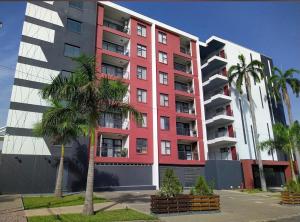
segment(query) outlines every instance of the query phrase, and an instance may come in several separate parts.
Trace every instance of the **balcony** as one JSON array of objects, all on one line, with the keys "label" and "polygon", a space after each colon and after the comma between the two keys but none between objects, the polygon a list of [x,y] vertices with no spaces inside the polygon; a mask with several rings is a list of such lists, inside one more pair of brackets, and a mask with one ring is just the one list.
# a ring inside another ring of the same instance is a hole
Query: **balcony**
[{"label": "balcony", "polygon": [[176,101],[176,111],[177,113],[190,114],[195,114],[195,109],[193,103],[182,102],[180,101]]},{"label": "balcony", "polygon": [[202,75],[205,76],[214,71],[215,70],[219,69],[227,64],[226,54],[225,54],[224,50],[222,50],[218,52],[213,54],[214,55],[207,57],[209,58],[205,60],[201,63],[203,64],[201,68],[202,70]]},{"label": "balcony", "polygon": [[176,90],[187,93],[192,93],[194,92],[193,90],[193,86],[192,88],[191,84],[181,82],[175,81],[174,86],[175,86],[175,90]]},{"label": "balcony", "polygon": [[199,160],[199,157],[197,149],[197,143],[195,142],[196,143],[186,144],[179,144],[177,145],[178,153],[178,159],[181,160]]},{"label": "balcony", "polygon": [[105,134],[101,134],[98,138],[96,156],[108,158],[108,157],[121,158],[127,158],[128,156],[128,146],[129,140],[127,136],[123,137],[118,136],[114,136],[112,137]]},{"label": "balcony", "polygon": [[226,147],[221,148],[215,147],[217,148],[210,148],[208,152],[209,161],[210,160],[233,160],[231,150],[230,152],[230,148]]},{"label": "balcony", "polygon": [[[195,128],[195,122],[188,122],[181,118],[176,118],[181,121],[183,122],[180,122],[176,122],[176,131],[177,135],[182,136],[193,137],[197,137],[197,132]],[[186,121],[185,122],[184,122],[182,121]]]},{"label": "balcony", "polygon": [[190,39],[186,38],[187,37],[180,36],[180,53],[184,54],[181,56],[189,56],[190,58],[191,54]]},{"label": "balcony", "polygon": [[109,20],[106,18],[104,18],[103,25],[111,29],[116,30],[123,33],[128,34],[130,34],[130,30],[128,25],[129,21],[128,20],[123,22],[123,26],[121,22],[117,21]]},{"label": "balcony", "polygon": [[237,140],[235,137],[235,133],[232,131],[230,131],[224,127],[223,127],[216,130],[208,130],[207,133],[208,140],[207,142],[208,146],[214,147],[225,146],[229,146],[234,144],[238,141]]},{"label": "balcony", "polygon": [[129,126],[129,122],[127,118],[123,117],[122,114],[112,113],[102,113],[100,117],[100,119],[98,123],[100,127],[105,128],[112,128],[119,129],[128,130]]},{"label": "balcony", "polygon": [[219,106],[232,101],[230,90],[225,88],[221,88],[214,91],[205,95],[204,98],[205,101],[204,104],[206,107],[206,108],[214,106]]},{"label": "balcony", "polygon": [[108,55],[104,54],[102,56],[101,72],[104,74],[110,75],[110,76],[118,78],[129,79],[129,62],[126,60]]},{"label": "balcony", "polygon": [[228,83],[228,80],[226,68],[224,69],[226,70],[220,70],[211,74],[208,75],[203,78],[203,85],[204,91],[210,91]]},{"label": "balcony", "polygon": [[190,59],[188,59],[184,57],[178,55],[174,55],[173,59],[174,63],[173,64],[174,70],[175,70],[184,74],[192,74],[192,65]]},{"label": "balcony", "polygon": [[206,112],[207,117],[206,122],[207,127],[209,127],[219,125],[227,125],[233,122],[234,120],[233,114],[232,110],[225,110],[225,107],[224,110],[219,112]]}]

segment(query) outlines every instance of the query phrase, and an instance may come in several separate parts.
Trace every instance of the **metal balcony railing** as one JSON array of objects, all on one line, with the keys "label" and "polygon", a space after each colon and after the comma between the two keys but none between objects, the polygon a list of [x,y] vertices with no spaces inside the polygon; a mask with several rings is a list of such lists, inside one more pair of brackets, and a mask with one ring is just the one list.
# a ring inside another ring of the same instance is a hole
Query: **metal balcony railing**
[{"label": "metal balcony railing", "polygon": [[191,53],[189,48],[181,46],[180,48],[180,52],[185,54],[190,55]]},{"label": "metal balcony railing", "polygon": [[129,34],[129,28],[127,26],[123,26],[113,22],[106,20],[105,19],[103,25],[105,26],[113,29],[119,31]]},{"label": "metal balcony railing", "polygon": [[129,75],[130,74],[126,71],[124,71],[124,69],[117,67],[105,65],[102,65],[102,73],[103,73],[114,76],[120,78],[122,78],[127,79]]},{"label": "metal balcony railing", "polygon": [[125,148],[119,147],[107,146],[103,146],[103,144],[100,148],[99,146],[101,157],[127,157],[128,155],[127,153],[127,149]]},{"label": "metal balcony railing", "polygon": [[217,112],[209,113],[208,112],[207,119],[211,119],[212,118],[220,115],[233,116],[233,111],[231,110],[227,110],[223,109],[225,110],[221,112]]},{"label": "metal balcony railing", "polygon": [[211,140],[217,138],[224,137],[228,137],[235,138],[235,133],[236,132],[232,131],[224,130],[226,131],[217,132],[219,131],[213,132],[208,132],[208,140]]},{"label": "metal balcony railing", "polygon": [[104,41],[103,42],[102,47],[103,49],[118,53],[124,55],[129,55],[129,52],[126,50],[125,50],[124,46],[118,45],[110,42]]},{"label": "metal balcony railing", "polygon": [[219,89],[207,94],[204,96],[204,100],[208,100],[209,99],[213,96],[218,95],[223,95],[230,96],[230,91],[231,90],[227,89],[226,90],[222,88],[220,89]]},{"label": "metal balcony railing", "polygon": [[197,152],[189,151],[178,151],[178,159],[181,160],[198,160],[198,154]]},{"label": "metal balcony railing", "polygon": [[176,70],[190,74],[192,73],[191,68],[190,66],[185,65],[178,63],[174,63],[174,69]]},{"label": "metal balcony railing", "polygon": [[191,93],[193,92],[193,88],[187,84],[179,83],[180,82],[175,82],[175,90],[177,90],[185,92]]}]

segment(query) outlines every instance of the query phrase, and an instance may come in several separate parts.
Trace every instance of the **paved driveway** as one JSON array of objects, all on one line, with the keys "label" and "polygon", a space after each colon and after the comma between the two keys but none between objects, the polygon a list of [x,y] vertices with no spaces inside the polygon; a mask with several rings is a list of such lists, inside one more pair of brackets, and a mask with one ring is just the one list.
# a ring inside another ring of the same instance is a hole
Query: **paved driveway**
[{"label": "paved driveway", "polygon": [[[252,194],[243,193],[236,191],[217,191],[216,193],[220,194],[221,198],[221,212],[217,213],[200,213],[189,215],[177,215],[161,216],[160,219],[166,222],[238,222],[276,221],[281,222],[296,222],[300,221],[300,206],[287,206],[279,204],[279,193],[268,193],[260,194],[262,193]],[[100,195],[117,202],[125,204],[132,208],[146,213],[150,213],[150,199],[149,195],[155,193],[155,191],[140,191],[138,192],[108,192],[100,193]],[[285,218],[292,216],[299,216],[287,219]]]},{"label": "paved driveway", "polygon": [[24,222],[28,221],[26,220],[23,208],[22,200],[20,195],[0,195],[0,222]]}]

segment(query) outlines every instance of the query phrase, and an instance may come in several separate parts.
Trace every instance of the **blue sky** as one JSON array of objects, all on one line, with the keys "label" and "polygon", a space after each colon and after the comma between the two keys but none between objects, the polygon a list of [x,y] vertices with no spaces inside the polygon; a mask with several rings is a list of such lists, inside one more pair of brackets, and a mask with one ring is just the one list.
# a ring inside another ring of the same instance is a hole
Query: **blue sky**
[{"label": "blue sky", "polygon": [[[216,2],[166,2],[162,3],[156,2],[134,2],[118,2],[119,4],[180,29],[198,36],[202,41],[213,35],[215,35],[242,45],[262,53],[273,58],[275,65],[282,69],[293,68],[300,69],[300,2],[277,3],[267,2],[262,3],[258,2],[228,2],[224,3]],[[0,30],[0,126],[6,124],[7,113],[13,80],[14,70],[3,70],[1,66],[6,66],[15,68],[25,8],[25,2],[0,2],[0,19],[4,24],[4,28]],[[292,96],[292,101],[294,118],[300,120],[300,99]]]}]

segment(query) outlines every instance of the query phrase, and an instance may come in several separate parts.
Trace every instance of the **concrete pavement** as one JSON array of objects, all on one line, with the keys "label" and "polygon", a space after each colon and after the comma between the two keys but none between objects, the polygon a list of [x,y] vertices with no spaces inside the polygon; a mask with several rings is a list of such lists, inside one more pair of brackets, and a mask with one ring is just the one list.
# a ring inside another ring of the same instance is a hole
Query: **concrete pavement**
[{"label": "concrete pavement", "polygon": [[0,222],[27,222],[25,215],[23,209],[24,211],[22,200],[20,195],[0,195]]}]

